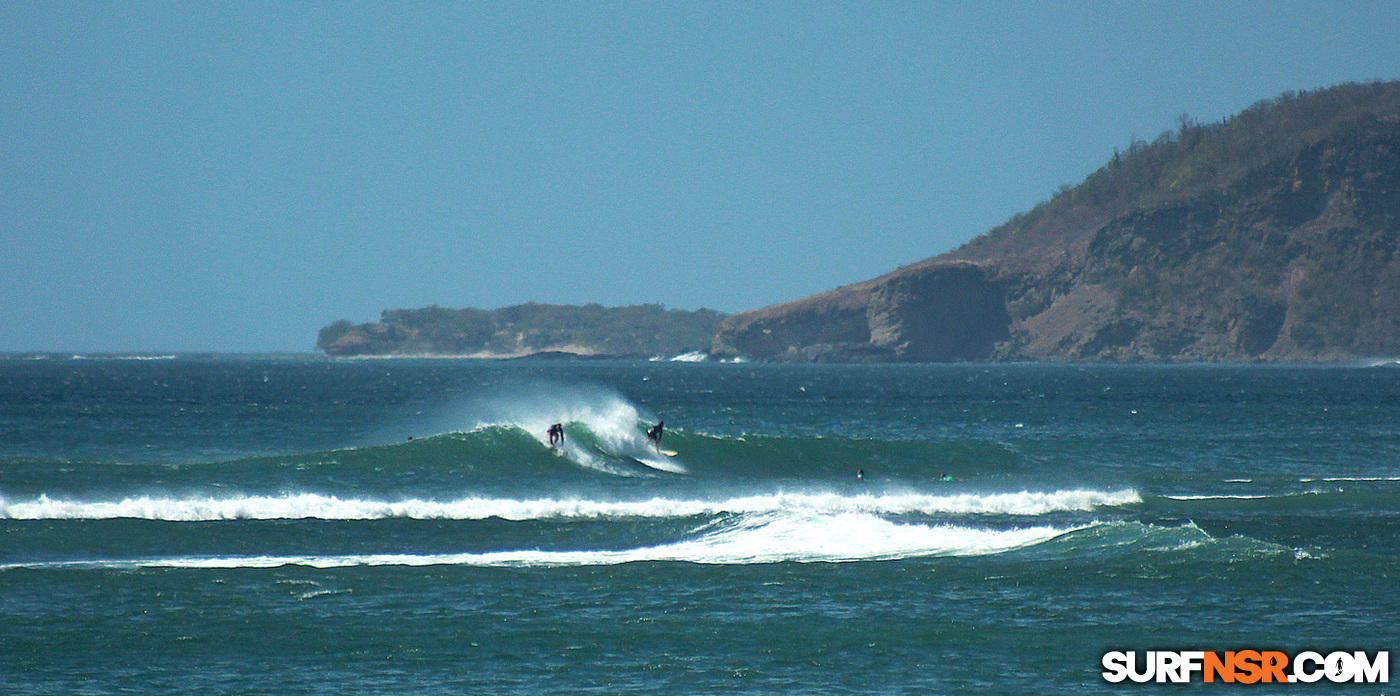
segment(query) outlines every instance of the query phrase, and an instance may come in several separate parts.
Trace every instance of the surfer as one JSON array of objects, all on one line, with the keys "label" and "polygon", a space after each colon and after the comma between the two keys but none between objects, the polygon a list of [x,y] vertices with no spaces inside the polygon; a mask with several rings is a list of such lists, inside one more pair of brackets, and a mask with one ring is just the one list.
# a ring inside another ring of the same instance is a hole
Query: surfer
[{"label": "surfer", "polygon": [[658,423],[646,432],[647,437],[653,444],[656,449],[660,450],[660,444],[664,429],[664,421],[659,421]]},{"label": "surfer", "polygon": [[548,431],[549,441],[549,445],[552,449],[563,443],[565,438],[562,424],[556,423],[549,427]]},{"label": "surfer", "polygon": [[865,477],[865,473],[863,469],[858,469],[856,475],[858,480],[863,481]]}]

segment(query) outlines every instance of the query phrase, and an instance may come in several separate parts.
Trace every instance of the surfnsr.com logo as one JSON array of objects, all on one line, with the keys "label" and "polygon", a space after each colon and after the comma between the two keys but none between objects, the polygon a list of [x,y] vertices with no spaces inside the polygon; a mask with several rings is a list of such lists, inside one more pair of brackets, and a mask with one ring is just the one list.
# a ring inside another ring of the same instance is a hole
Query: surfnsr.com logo
[{"label": "surfnsr.com logo", "polygon": [[1301,652],[1291,657],[1279,651],[1240,650],[1221,653],[1209,651],[1148,651],[1140,661],[1134,651],[1109,651],[1102,656],[1103,677],[1107,682],[1118,683],[1128,680],[1141,683],[1152,681],[1181,683],[1199,680],[1206,683],[1221,682],[1250,684],[1260,682],[1293,682],[1312,683],[1325,679],[1332,682],[1388,683],[1389,651],[1377,651],[1374,658],[1368,658],[1364,651],[1335,651],[1325,656],[1313,651]]}]

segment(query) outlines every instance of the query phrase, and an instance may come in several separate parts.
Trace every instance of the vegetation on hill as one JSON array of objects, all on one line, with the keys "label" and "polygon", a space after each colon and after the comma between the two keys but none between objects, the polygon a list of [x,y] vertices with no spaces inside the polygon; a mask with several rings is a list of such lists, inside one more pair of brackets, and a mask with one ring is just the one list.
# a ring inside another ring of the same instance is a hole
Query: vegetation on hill
[{"label": "vegetation on hill", "polygon": [[1049,200],[974,239],[949,255],[958,258],[992,258],[1024,255],[1029,251],[1073,242],[1097,225],[1136,209],[1153,208],[1224,190],[1235,184],[1262,186],[1271,169],[1296,157],[1305,149],[1341,132],[1400,118],[1400,81],[1373,81],[1343,84],[1321,90],[1289,92],[1259,101],[1245,110],[1218,123],[1202,124],[1186,114],[1178,116],[1176,129],[1164,131],[1150,142],[1136,139],[1078,185],[1061,187]]},{"label": "vegetation on hill", "polygon": [[672,356],[708,348],[713,332],[725,315],[713,310],[668,310],[658,304],[606,308],[597,304],[578,306],[529,303],[492,310],[443,308],[435,305],[426,308],[385,310],[377,323],[356,324],[343,319],[321,329],[316,347],[332,356],[378,355],[519,355],[554,351],[587,355]]},{"label": "vegetation on hill", "polygon": [[[885,276],[781,305],[728,317],[717,334],[714,351],[768,359],[1019,360],[1329,360],[1400,355],[1400,82],[1369,82],[1285,95],[1260,102],[1223,122],[1203,125],[1183,116],[1174,129],[1149,142],[1136,141],[1078,184],[954,251],[901,268]],[[830,344],[831,326],[840,326],[842,344]]]}]

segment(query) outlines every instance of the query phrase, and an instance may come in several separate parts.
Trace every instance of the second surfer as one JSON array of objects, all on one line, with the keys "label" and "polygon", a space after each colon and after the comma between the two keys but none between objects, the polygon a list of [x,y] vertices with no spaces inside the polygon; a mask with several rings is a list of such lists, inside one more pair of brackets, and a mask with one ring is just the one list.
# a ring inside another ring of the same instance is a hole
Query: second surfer
[{"label": "second surfer", "polygon": [[660,446],[661,440],[664,430],[664,421],[660,421],[645,433],[656,449],[660,452]]}]

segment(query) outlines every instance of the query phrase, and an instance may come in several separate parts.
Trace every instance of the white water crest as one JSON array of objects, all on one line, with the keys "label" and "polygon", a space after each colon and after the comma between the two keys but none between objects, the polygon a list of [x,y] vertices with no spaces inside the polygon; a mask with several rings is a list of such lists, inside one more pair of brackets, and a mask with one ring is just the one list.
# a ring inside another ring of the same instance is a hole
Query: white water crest
[{"label": "white water crest", "polygon": [[1211,500],[1249,500],[1262,499],[1274,497],[1288,497],[1295,494],[1271,495],[1261,494],[1182,494],[1180,495],[1163,495],[1162,497],[1169,500],[1186,501]]},{"label": "white water crest", "polygon": [[705,362],[709,360],[709,354],[703,351],[695,351],[682,354],[669,358],[673,362]]},{"label": "white water crest", "polygon": [[477,553],[190,557],[0,565],[0,569],[16,567],[84,567],[265,568],[293,565],[316,567],[468,565],[473,566],[591,566],[641,562],[687,562],[703,564],[754,564],[788,562],[847,562],[939,556],[975,556],[995,554],[1041,543],[1083,527],[1066,529],[1044,526],[993,531],[960,526],[893,523],[873,515],[852,513],[829,515],[804,512],[750,515],[701,527],[689,538],[667,544],[624,550],[514,550]]},{"label": "white water crest", "polygon": [[855,495],[779,493],[718,499],[655,498],[623,501],[558,498],[527,499],[472,497],[444,501],[417,499],[391,501],[348,498],[312,493],[278,496],[203,497],[175,498],[141,496],[112,501],[55,500],[45,495],[24,502],[0,498],[0,519],[109,519],[124,518],[173,521],[200,521],[253,519],[312,519],[357,520],[390,518],[475,520],[495,517],[508,520],[571,518],[682,518],[723,514],[805,512],[827,515],[852,514],[896,515],[909,514],[975,514],[1036,515],[1068,511],[1085,511],[1142,502],[1136,491],[1071,490],[1051,492],[933,495],[912,493]]}]

